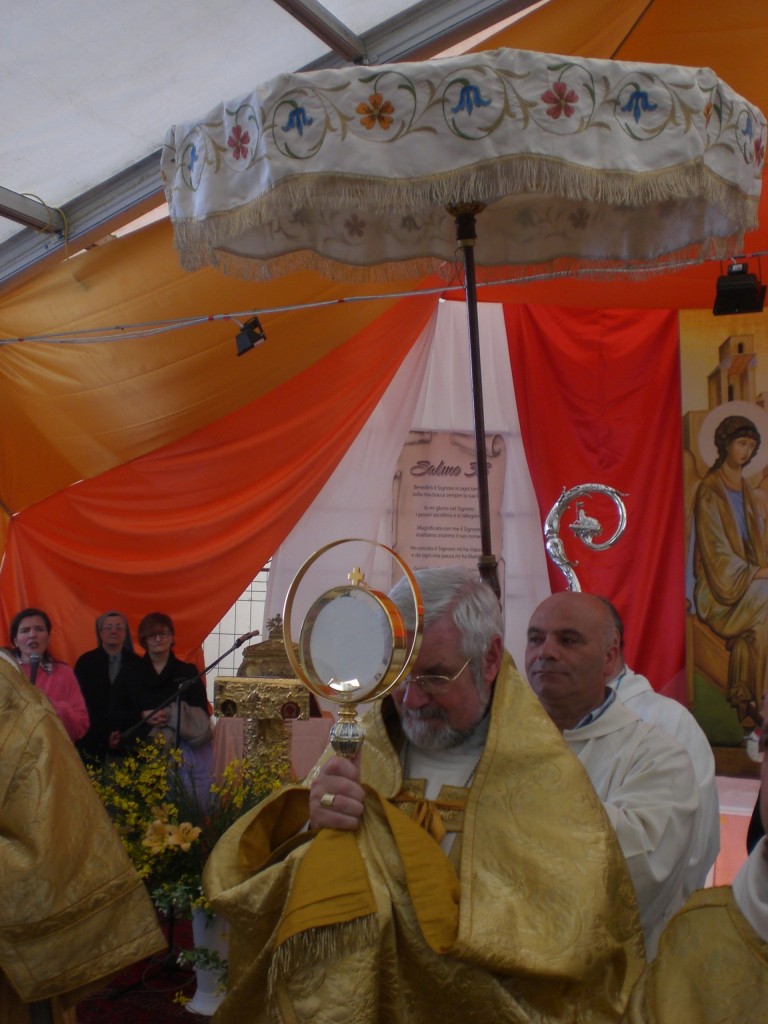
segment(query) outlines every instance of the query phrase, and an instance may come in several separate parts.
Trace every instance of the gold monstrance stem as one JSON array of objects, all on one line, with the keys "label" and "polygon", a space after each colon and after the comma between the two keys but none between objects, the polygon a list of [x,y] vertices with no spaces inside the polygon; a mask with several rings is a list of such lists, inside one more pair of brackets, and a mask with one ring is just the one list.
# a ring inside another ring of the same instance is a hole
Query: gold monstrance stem
[{"label": "gold monstrance stem", "polygon": [[352,703],[341,704],[337,720],[330,732],[330,743],[335,753],[350,760],[354,758],[361,748],[364,740],[364,730],[358,719],[356,704]]}]

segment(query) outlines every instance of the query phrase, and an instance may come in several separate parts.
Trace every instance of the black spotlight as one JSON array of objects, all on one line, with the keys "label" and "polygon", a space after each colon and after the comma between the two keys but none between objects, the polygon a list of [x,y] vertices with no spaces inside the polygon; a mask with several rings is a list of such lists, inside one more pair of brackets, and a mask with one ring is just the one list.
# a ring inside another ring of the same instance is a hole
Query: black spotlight
[{"label": "black spotlight", "polygon": [[237,356],[240,356],[254,348],[258,344],[266,339],[266,336],[257,317],[254,317],[245,323],[236,336]]},{"label": "black spotlight", "polygon": [[713,308],[713,315],[753,313],[762,311],[766,293],[766,285],[763,285],[755,274],[748,272],[748,263],[733,263],[728,266],[726,274],[717,279],[716,296]]}]

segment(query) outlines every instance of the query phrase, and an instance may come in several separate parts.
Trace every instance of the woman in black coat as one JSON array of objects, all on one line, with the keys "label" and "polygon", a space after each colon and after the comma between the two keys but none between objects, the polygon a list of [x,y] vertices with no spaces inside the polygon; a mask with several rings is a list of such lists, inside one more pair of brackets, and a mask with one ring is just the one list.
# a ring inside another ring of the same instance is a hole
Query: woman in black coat
[{"label": "woman in black coat", "polygon": [[97,647],[82,654],[75,663],[74,671],[88,709],[90,724],[88,731],[76,744],[84,760],[103,760],[109,751],[109,737],[111,729],[110,708],[112,689],[119,679],[139,658],[133,648],[127,617],[119,611],[108,611],[95,620]]},{"label": "woman in black coat", "polygon": [[109,739],[112,749],[124,750],[120,735],[131,727],[138,726],[131,735],[129,745],[138,740],[146,739],[154,729],[165,730],[173,728],[175,701],[156,712],[157,707],[177,693],[181,684],[192,679],[181,695],[182,724],[185,718],[183,705],[203,710],[209,717],[209,707],[205,687],[194,664],[181,661],[173,655],[174,629],[170,616],[154,611],[143,618],[138,626],[138,639],[146,653],[115,681],[110,702],[110,718],[113,732]]}]

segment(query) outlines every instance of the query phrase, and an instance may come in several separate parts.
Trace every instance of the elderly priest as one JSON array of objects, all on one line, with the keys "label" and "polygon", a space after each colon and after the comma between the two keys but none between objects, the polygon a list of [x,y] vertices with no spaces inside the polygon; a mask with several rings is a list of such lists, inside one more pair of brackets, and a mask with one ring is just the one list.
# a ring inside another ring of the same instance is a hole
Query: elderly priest
[{"label": "elderly priest", "polygon": [[[501,613],[496,595],[474,573],[448,568],[416,572],[425,610],[423,642],[410,677],[369,713],[360,764],[325,755],[310,787],[288,787],[247,814],[222,838],[207,864],[203,885],[216,910],[231,921],[229,992],[216,1017],[217,1024],[264,1022],[426,1022],[464,1024],[468,1019],[518,1022],[619,1021],[644,957],[634,892],[621,852],[601,804],[582,769],[503,649]],[[414,615],[404,579],[390,594],[405,617]]]}]

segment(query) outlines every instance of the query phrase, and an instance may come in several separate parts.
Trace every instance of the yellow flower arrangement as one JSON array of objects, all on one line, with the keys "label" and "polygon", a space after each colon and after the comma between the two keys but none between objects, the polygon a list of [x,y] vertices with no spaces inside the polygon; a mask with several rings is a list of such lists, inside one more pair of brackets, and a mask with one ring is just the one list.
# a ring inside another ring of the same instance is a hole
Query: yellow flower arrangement
[{"label": "yellow flower arrangement", "polygon": [[230,762],[220,783],[213,783],[202,796],[182,763],[180,750],[169,750],[161,740],[140,743],[131,754],[98,767],[90,766],[89,773],[140,876],[145,880],[154,903],[159,910],[185,916],[205,903],[201,887],[202,869],[213,847],[223,833],[245,812],[278,788],[289,776],[289,765],[277,752],[256,762],[246,759]]}]

